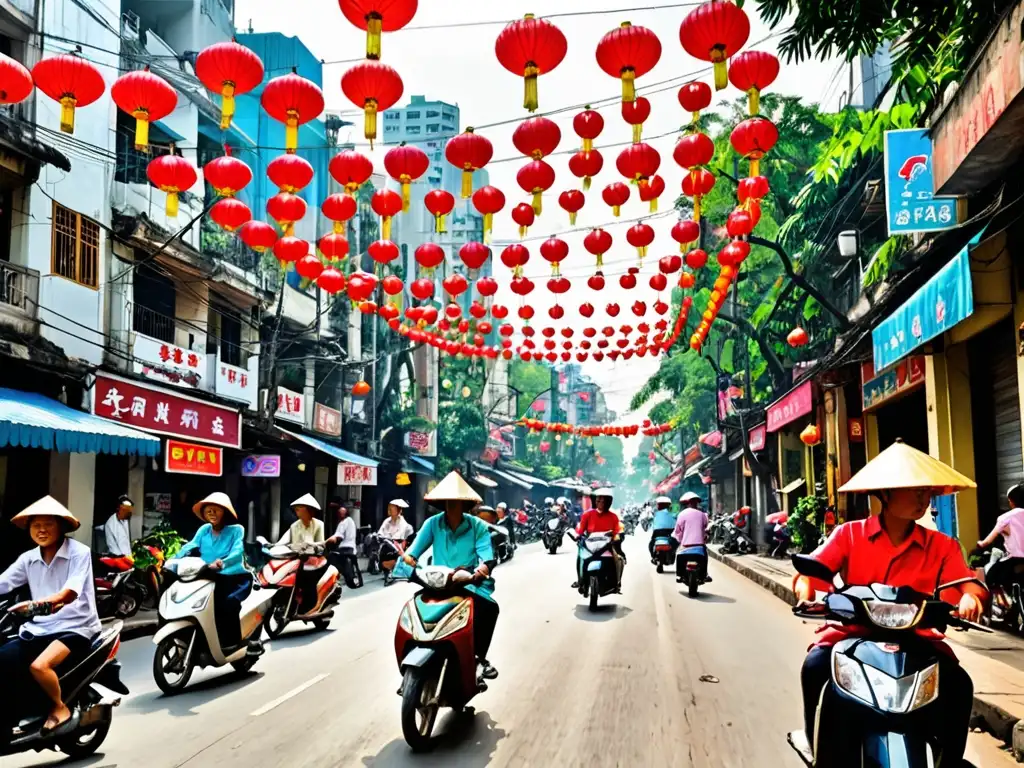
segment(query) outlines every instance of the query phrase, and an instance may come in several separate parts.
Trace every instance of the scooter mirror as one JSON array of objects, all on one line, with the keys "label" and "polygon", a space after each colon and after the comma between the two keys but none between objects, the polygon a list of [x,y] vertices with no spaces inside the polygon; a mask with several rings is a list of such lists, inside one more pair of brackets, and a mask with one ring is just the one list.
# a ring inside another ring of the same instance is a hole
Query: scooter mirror
[{"label": "scooter mirror", "polygon": [[792,555],[792,562],[796,571],[802,575],[817,579],[831,583],[836,576],[829,568],[814,558],[807,555],[797,554]]}]

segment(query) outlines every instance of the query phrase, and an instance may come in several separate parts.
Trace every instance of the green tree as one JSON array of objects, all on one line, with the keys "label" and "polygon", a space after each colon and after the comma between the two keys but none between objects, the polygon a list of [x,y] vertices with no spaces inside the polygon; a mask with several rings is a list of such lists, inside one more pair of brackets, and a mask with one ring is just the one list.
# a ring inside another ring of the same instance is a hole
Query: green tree
[{"label": "green tree", "polygon": [[523,417],[537,396],[551,388],[551,370],[548,365],[536,362],[527,362],[520,359],[512,359],[509,368],[509,384],[517,392],[518,404],[518,417]]}]

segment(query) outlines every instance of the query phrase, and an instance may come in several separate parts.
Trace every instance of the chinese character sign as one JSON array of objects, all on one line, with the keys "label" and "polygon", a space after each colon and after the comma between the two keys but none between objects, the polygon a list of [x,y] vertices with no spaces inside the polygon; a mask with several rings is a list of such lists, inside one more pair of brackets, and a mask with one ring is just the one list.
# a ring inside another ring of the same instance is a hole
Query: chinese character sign
[{"label": "chinese character sign", "polygon": [[206,373],[206,357],[201,353],[189,350],[140,334],[136,332],[132,347],[132,355],[134,359],[133,371],[144,376],[177,386],[197,388]]},{"label": "chinese character sign", "polygon": [[239,411],[98,372],[93,390],[92,410],[94,414],[141,430],[185,438],[197,439],[218,445],[237,448],[241,446],[241,417]]},{"label": "chinese character sign", "polygon": [[785,425],[811,412],[813,408],[813,385],[811,381],[807,381],[791,391],[774,403],[768,406],[766,410],[766,418],[767,432],[775,432]]},{"label": "chinese character sign", "polygon": [[342,462],[338,464],[338,484],[350,486],[376,486],[377,482],[377,468]]},{"label": "chinese character sign", "polygon": [[168,439],[166,443],[165,456],[165,470],[170,473],[194,474],[220,477],[223,472],[223,449],[221,448]]},{"label": "chinese character sign", "polygon": [[946,230],[957,226],[957,199],[953,197],[935,197],[932,158],[932,143],[926,129],[886,131],[884,153],[886,202],[889,235]]},{"label": "chinese character sign", "polygon": [[324,434],[335,436],[341,436],[341,412],[335,409],[330,408],[320,403],[315,403],[314,414],[314,429]]},{"label": "chinese character sign", "polygon": [[[243,402],[252,410],[257,410],[257,377],[248,370],[218,361],[216,368],[216,391],[218,395]],[[258,370],[258,365],[252,362],[258,358],[251,358],[250,367],[254,370]]]},{"label": "chinese character sign", "polygon": [[305,399],[303,395],[299,393],[282,387],[277,387],[277,408],[275,414],[276,419],[288,421],[305,425]]}]

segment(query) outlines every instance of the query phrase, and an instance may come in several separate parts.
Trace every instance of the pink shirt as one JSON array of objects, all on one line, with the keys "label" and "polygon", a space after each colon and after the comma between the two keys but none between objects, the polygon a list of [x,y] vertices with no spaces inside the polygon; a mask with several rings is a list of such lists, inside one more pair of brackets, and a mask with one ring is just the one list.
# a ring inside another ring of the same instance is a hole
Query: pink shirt
[{"label": "pink shirt", "polygon": [[1024,557],[1024,509],[1016,508],[999,516],[996,524],[995,529],[1004,535],[1006,552],[1011,557],[1019,558]]},{"label": "pink shirt", "polygon": [[698,508],[686,508],[677,517],[673,535],[682,547],[704,545],[706,528],[708,524],[708,515]]}]

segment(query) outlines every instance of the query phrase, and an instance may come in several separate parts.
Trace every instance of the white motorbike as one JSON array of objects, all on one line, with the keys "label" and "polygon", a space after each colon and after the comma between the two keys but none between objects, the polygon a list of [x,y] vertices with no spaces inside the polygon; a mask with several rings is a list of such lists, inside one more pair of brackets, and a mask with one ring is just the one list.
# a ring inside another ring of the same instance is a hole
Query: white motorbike
[{"label": "white motorbike", "polygon": [[255,591],[243,602],[240,616],[242,645],[226,654],[222,647],[216,627],[213,596],[215,588],[214,574],[201,558],[187,557],[168,561],[163,568],[178,576],[161,597],[159,609],[161,627],[152,640],[156,647],[153,664],[154,679],[160,689],[168,695],[180,692],[186,687],[196,667],[222,667],[230,664],[236,671],[245,672],[252,668],[263,649],[260,636],[265,616],[270,609],[275,592],[268,590]]}]

